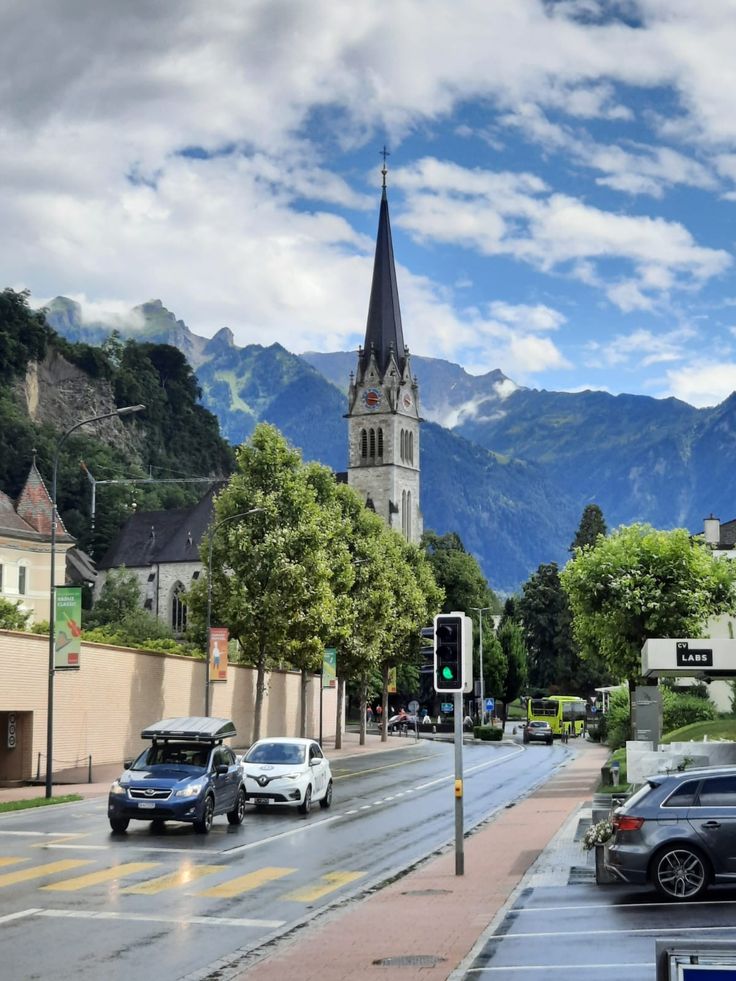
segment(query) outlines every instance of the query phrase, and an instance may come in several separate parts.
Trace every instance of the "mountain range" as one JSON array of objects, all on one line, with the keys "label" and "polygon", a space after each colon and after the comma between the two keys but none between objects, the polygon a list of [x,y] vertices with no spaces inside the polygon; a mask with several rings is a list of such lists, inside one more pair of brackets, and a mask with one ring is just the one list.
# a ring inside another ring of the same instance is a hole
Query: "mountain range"
[{"label": "mountain range", "polygon": [[[477,377],[452,362],[412,355],[412,368],[419,384],[420,407],[423,415],[421,454],[422,507],[425,526],[441,534],[455,530],[480,563],[492,587],[500,593],[514,592],[543,561],[564,564],[585,504],[598,503],[609,527],[643,520],[661,528],[684,527],[697,533],[709,512],[726,520],[732,516],[735,483],[731,464],[736,448],[736,394],[714,408],[698,409],[678,400],[587,391],[576,393],[551,392],[518,386],[498,369]],[[184,353],[197,374],[203,404],[218,416],[222,433],[232,444],[243,442],[261,419],[277,426],[308,460],[317,460],[338,471],[345,470],[347,457],[346,392],[357,354],[349,352],[292,354],[279,344],[238,347],[229,328],[222,328],[210,340],[196,335],[158,300],[146,302],[114,321],[86,322],[76,301],[57,296],[46,308],[47,323],[67,339],[100,345],[115,328],[121,336],[175,346]]]}]

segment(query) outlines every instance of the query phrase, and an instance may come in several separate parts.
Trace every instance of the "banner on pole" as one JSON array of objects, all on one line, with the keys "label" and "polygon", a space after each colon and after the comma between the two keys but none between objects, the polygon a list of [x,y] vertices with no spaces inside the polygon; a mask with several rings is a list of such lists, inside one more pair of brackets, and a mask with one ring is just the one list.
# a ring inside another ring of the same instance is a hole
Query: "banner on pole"
[{"label": "banner on pole", "polygon": [[325,648],[323,656],[322,679],[322,688],[336,688],[336,660],[337,652],[335,648]]},{"label": "banner on pole", "polygon": [[397,692],[397,671],[396,667],[391,667],[393,668],[389,668],[388,675],[387,692],[394,694]]},{"label": "banner on pole", "polygon": [[54,661],[54,665],[56,669],[80,668],[81,636],[81,587],[75,587],[57,586],[54,592],[55,604]]},{"label": "banner on pole", "polygon": [[228,656],[228,628],[211,627],[209,639],[209,679],[210,683],[227,681]]}]

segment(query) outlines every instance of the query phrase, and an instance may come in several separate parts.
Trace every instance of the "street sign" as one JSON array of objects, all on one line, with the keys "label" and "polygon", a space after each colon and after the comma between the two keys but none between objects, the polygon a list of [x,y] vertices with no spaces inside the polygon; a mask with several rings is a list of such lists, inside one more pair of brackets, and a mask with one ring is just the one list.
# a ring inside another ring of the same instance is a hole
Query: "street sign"
[{"label": "street sign", "polygon": [[408,709],[410,713],[415,714],[419,709],[419,702],[415,700],[411,700],[408,705]]},{"label": "street sign", "polygon": [[492,712],[495,707],[495,699],[490,697],[485,699],[485,712]]},{"label": "street sign", "polygon": [[449,714],[453,713],[454,706],[452,702],[445,703],[441,703],[441,711],[445,714]]},{"label": "street sign", "polygon": [[597,710],[596,706],[594,705],[592,705],[590,709],[591,714],[596,714]]}]

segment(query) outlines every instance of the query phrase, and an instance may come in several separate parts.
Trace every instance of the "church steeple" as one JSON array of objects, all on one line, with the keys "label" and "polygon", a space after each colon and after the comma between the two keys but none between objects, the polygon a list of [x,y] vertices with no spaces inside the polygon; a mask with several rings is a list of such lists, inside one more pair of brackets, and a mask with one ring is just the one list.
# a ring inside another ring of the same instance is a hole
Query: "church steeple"
[{"label": "church steeple", "polygon": [[397,360],[401,372],[405,369],[406,357],[396,276],[386,186],[386,168],[384,156],[383,183],[373,273],[365,338],[362,355],[361,368],[365,370],[373,352],[381,376],[386,372],[392,351]]}]

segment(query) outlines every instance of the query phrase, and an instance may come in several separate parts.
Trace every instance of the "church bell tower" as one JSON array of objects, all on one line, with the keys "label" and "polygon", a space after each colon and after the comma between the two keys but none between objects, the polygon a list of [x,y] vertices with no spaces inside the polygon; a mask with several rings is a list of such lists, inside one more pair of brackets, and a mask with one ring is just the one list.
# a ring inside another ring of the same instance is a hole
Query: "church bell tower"
[{"label": "church bell tower", "polygon": [[351,373],[348,400],[349,453],[348,482],[389,526],[402,533],[408,541],[418,544],[422,533],[422,519],[419,503],[419,431],[418,386],[411,372],[409,350],[404,343],[390,226],[386,184],[387,172],[384,155],[383,181],[373,275],[364,345],[359,349],[356,371]]}]

